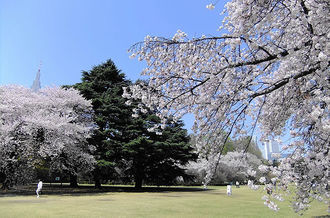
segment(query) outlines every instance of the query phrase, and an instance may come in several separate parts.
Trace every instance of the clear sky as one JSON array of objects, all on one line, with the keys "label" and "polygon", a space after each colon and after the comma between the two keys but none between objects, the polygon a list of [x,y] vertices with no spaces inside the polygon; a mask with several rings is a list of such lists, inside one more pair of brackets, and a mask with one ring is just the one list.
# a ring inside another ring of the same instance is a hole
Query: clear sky
[{"label": "clear sky", "polygon": [[[219,35],[218,28],[223,20],[220,14],[226,1],[219,1],[216,6],[216,10],[206,10],[206,5],[213,2],[209,0],[129,0],[124,1],[110,0],[0,0],[0,85],[9,84],[16,84],[31,87],[41,61],[41,83],[42,87],[46,86],[72,84],[80,82],[82,70],[87,70],[111,58],[118,68],[124,72],[127,78],[133,81],[139,78],[145,63],[130,58],[127,50],[135,43],[142,41],[146,35],[172,37],[178,29],[188,33],[188,37],[198,37],[202,35]],[[192,117],[185,117],[185,123],[189,129],[192,124]]]},{"label": "clear sky", "polygon": [[93,67],[109,59],[113,60],[119,69],[126,74],[128,79],[135,80],[140,77],[140,73],[144,65],[136,60],[129,59],[128,49],[135,43],[143,40],[146,35],[172,37],[179,28],[191,37],[197,37],[203,34],[218,35],[217,29],[220,25],[222,20],[220,13],[224,1],[220,1],[217,5],[218,10],[208,10],[205,6],[213,1],[205,0],[130,0],[123,1],[111,0],[0,0],[0,85],[7,84],[18,84],[30,87],[36,74],[40,61],[42,61],[41,74],[41,86],[72,84],[80,81],[82,70],[89,70]]}]

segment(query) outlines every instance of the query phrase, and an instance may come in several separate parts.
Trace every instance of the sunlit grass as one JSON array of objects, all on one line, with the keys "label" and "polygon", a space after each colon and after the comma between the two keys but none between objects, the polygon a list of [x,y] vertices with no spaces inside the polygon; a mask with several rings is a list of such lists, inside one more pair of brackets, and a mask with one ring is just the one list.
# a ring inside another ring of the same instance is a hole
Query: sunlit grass
[{"label": "sunlit grass", "polygon": [[[164,190],[161,192],[117,192],[99,193],[51,195],[43,195],[38,199],[34,196],[10,196],[0,197],[0,217],[106,217],[205,217],[301,217],[293,212],[289,206],[289,202],[279,202],[280,211],[276,212],[270,210],[264,206],[261,197],[263,193],[251,190],[246,187],[233,188],[233,196],[226,196],[226,187],[210,187],[209,191],[168,191]],[[303,217],[327,215],[327,206],[321,203],[315,202],[310,210],[305,213]]]}]

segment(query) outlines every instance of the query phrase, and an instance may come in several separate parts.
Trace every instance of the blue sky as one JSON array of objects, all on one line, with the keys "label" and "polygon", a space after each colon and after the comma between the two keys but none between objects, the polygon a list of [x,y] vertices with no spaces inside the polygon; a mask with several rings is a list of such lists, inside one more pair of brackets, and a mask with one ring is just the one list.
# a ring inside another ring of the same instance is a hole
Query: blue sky
[{"label": "blue sky", "polygon": [[[194,1],[188,0],[128,0],[124,1],[112,0],[58,0],[54,1],[48,0],[0,0],[0,85],[9,84],[19,84],[27,87],[31,87],[41,60],[41,86],[64,85],[80,82],[82,70],[89,70],[93,67],[109,59],[113,60],[118,68],[122,70],[131,81],[140,78],[140,73],[144,66],[143,62],[139,62],[135,59],[130,59],[127,50],[135,43],[142,41],[146,35],[172,37],[178,29],[188,33],[188,37],[197,37],[203,35],[219,35],[218,29],[222,20],[220,13],[223,8],[225,1],[220,1],[216,6],[216,10],[207,10],[205,6],[213,1],[199,0]],[[185,122],[188,128],[192,125],[192,117],[185,117]]]},{"label": "blue sky", "polygon": [[[0,0],[0,84],[19,84],[30,87],[34,78],[40,62],[42,60],[41,74],[42,86],[53,85],[73,84],[80,81],[82,70],[88,70],[110,58],[114,61],[118,68],[122,70],[130,80],[137,80],[144,65],[136,60],[129,59],[128,48],[135,43],[143,40],[146,35],[171,37],[179,29],[188,33],[189,37],[198,36],[203,34],[218,35],[217,28],[221,24],[220,9],[210,11],[205,7],[211,1],[203,0],[194,1],[188,0],[133,0],[122,1],[108,0],[99,0],[95,1],[89,0],[58,0],[54,1],[48,0]],[[216,7],[222,8],[221,2]]]}]

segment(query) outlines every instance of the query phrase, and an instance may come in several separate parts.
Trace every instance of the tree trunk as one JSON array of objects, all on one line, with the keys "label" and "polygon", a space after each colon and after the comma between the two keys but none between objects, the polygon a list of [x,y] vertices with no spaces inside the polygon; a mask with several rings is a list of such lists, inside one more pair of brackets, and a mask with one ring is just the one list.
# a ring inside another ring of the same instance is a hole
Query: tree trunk
[{"label": "tree trunk", "polygon": [[9,190],[11,186],[10,185],[10,181],[6,180],[2,183],[2,185],[1,189],[4,190]]},{"label": "tree trunk", "polygon": [[74,188],[78,187],[77,179],[77,175],[70,174],[70,187]]},{"label": "tree trunk", "polygon": [[100,180],[99,171],[98,167],[96,166],[93,173],[94,175],[95,188],[99,188],[97,189],[101,188],[101,184]]},{"label": "tree trunk", "polygon": [[7,177],[5,173],[0,172],[0,183],[2,184],[1,189],[6,190],[10,189],[9,188],[9,180],[8,182]]},{"label": "tree trunk", "polygon": [[139,164],[136,164],[135,173],[134,179],[135,181],[135,189],[140,189],[142,188],[143,176],[143,169],[140,165],[139,167]]},{"label": "tree trunk", "polygon": [[142,187],[142,182],[143,180],[141,176],[136,175],[135,178],[135,189],[141,189]]}]

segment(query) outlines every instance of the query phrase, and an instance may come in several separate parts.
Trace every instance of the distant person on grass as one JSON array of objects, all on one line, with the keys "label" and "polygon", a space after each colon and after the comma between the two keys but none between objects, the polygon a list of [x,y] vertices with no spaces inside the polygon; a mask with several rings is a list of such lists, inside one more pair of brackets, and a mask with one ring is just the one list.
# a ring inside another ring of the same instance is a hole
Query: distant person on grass
[{"label": "distant person on grass", "polygon": [[230,196],[232,195],[232,189],[231,185],[227,185],[227,195]]},{"label": "distant person on grass", "polygon": [[36,190],[37,198],[39,198],[39,193],[42,189],[43,184],[41,180],[40,179]]}]

